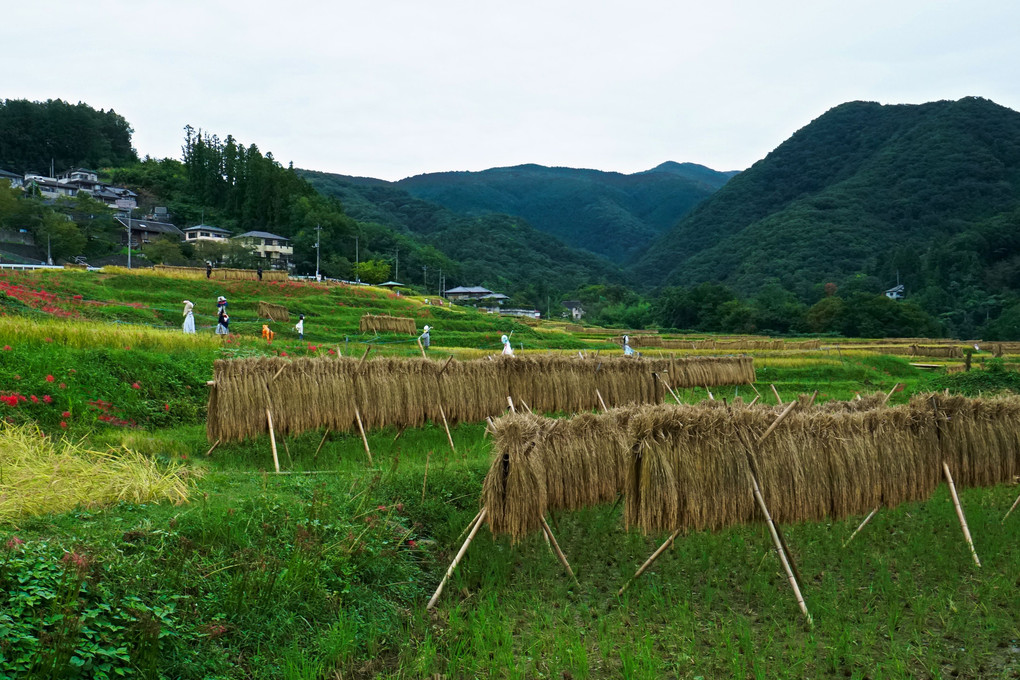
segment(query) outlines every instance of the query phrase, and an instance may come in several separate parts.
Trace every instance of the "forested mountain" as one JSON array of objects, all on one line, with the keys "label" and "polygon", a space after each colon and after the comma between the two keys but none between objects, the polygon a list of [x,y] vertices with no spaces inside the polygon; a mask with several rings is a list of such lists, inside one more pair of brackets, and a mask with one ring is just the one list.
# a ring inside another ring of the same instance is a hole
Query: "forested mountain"
[{"label": "forested mountain", "polygon": [[[302,170],[299,174],[326,196],[339,199],[348,215],[369,229],[380,231],[385,227],[429,245],[459,264],[448,280],[450,288],[457,283],[483,285],[495,290],[516,292],[534,304],[584,285],[621,282],[625,277],[618,267],[602,257],[568,247],[558,239],[535,229],[522,219],[503,214],[463,215],[428,201],[415,198],[397,185],[375,180]],[[402,266],[409,280],[419,282],[423,272]]]},{"label": "forested mountain", "polygon": [[1006,296],[1020,291],[1020,114],[984,99],[970,98],[917,105],[894,105],[854,102],[837,106],[802,129],[751,168],[737,176],[652,245],[632,268],[649,285],[719,282],[746,296],[773,282],[807,302],[817,301],[826,282],[878,291],[896,284],[897,271],[909,297],[935,315],[971,315],[970,325],[997,315]]},{"label": "forested mountain", "polygon": [[48,174],[51,163],[58,172],[78,165],[94,168],[137,162],[138,158],[131,144],[132,131],[127,121],[113,110],[106,111],[94,109],[83,103],[71,104],[58,99],[44,102],[32,102],[25,100],[0,100],[0,169],[18,173],[33,171]]},{"label": "forested mountain", "polygon": [[439,204],[455,212],[476,216],[495,213],[519,216],[540,231],[554,235],[568,245],[603,255],[619,263],[639,251],[725,183],[734,173],[718,172],[697,164],[668,162],[650,170],[629,175],[612,172],[535,165],[495,168],[479,172],[449,172],[418,175],[395,183],[415,197]]}]

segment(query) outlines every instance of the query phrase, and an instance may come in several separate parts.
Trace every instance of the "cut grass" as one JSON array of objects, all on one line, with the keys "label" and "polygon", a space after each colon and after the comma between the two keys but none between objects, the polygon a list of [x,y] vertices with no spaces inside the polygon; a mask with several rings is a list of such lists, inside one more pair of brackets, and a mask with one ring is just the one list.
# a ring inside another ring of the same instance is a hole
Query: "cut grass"
[{"label": "cut grass", "polygon": [[176,505],[187,501],[192,477],[179,464],[157,465],[149,458],[129,449],[98,451],[87,448],[84,443],[65,440],[55,441],[45,436],[38,428],[28,425],[17,426],[0,421],[0,523],[15,522],[29,516],[65,512],[79,507],[96,508],[124,501],[137,503],[167,501]]}]

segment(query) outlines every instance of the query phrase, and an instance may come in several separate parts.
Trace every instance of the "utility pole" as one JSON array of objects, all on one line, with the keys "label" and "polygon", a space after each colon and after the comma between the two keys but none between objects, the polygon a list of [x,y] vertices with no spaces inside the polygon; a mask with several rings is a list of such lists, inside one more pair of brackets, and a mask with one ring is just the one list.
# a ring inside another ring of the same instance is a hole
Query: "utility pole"
[{"label": "utility pole", "polygon": [[128,239],[127,248],[128,246],[127,259],[127,268],[131,270],[131,247],[132,241],[131,218],[131,210],[132,209],[128,208],[128,220],[127,225]]},{"label": "utility pole", "polygon": [[443,294],[443,275],[441,267],[439,270],[439,294],[441,298]]},{"label": "utility pole", "polygon": [[317,232],[315,247],[316,251],[316,281],[320,281],[320,249],[321,225],[316,224],[318,225],[314,228]]},{"label": "utility pole", "polygon": [[359,242],[359,238],[357,235],[356,238],[356,283],[360,283],[360,257]]},{"label": "utility pole", "polygon": [[423,281],[424,291],[427,295],[427,265],[422,265],[423,271]]},{"label": "utility pole", "polygon": [[399,247],[395,251],[395,264],[394,281],[399,282]]}]

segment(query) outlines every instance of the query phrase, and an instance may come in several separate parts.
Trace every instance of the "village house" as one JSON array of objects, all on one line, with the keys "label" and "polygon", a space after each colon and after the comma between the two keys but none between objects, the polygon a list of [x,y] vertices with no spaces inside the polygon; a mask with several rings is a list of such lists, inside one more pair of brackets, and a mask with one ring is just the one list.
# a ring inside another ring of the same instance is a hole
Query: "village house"
[{"label": "village house", "polygon": [[290,266],[290,262],[293,255],[293,249],[288,238],[263,231],[249,231],[232,238],[250,247],[260,258],[268,260],[272,268],[285,268]]},{"label": "village house", "polygon": [[[150,243],[158,238],[169,238],[183,241],[184,233],[173,224],[141,219],[130,219],[131,241],[131,248],[142,248],[144,244]],[[116,217],[117,222],[123,227],[121,242],[127,245],[129,217]]]},{"label": "village house", "polygon": [[208,225],[200,224],[183,230],[186,242],[206,241],[210,241],[222,243],[226,243],[230,237],[231,233],[229,230]]}]

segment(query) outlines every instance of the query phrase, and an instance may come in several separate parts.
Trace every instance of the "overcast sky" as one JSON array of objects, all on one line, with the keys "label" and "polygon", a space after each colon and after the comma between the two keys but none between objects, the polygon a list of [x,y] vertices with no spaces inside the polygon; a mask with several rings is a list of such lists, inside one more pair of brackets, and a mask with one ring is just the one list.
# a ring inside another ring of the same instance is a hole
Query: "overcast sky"
[{"label": "overcast sky", "polygon": [[528,163],[636,172],[669,160],[697,162],[719,170],[745,169],[828,108],[852,99],[907,104],[977,95],[1020,110],[1020,2],[923,0],[696,2],[631,0],[627,2],[574,1],[390,0],[284,2],[193,0],[7,2],[0,21],[0,98],[61,99],[118,111],[131,123],[139,155],[179,157],[183,126],[187,124],[270,151],[282,163],[312,169],[393,180],[429,171],[469,170]]}]

